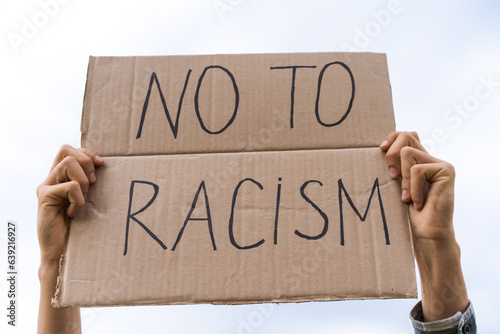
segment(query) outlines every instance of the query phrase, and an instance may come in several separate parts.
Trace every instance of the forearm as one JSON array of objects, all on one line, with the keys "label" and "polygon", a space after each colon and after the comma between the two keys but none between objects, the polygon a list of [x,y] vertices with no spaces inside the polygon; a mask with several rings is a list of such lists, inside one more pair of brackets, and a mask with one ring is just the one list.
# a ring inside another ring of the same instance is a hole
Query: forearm
[{"label": "forearm", "polygon": [[38,334],[53,333],[81,333],[80,316],[80,312],[79,308],[67,308],[57,309],[51,306],[51,298],[54,296],[56,284],[59,271],[59,264],[54,262],[55,263],[41,264],[39,269],[40,291],[40,298],[38,322]]},{"label": "forearm", "polygon": [[458,311],[463,312],[467,309],[469,302],[468,298],[460,261],[460,247],[452,235],[450,238],[439,242],[426,240],[424,241],[420,240],[414,243],[415,251],[415,255],[420,274],[422,289],[422,309],[425,322],[444,319],[453,315]]}]

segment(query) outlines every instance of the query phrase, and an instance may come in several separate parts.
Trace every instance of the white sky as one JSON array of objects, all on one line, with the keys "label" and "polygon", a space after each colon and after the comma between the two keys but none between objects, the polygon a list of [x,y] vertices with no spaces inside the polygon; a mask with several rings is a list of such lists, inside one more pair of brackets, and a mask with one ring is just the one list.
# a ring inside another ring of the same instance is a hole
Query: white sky
[{"label": "white sky", "polygon": [[[431,145],[435,155],[454,164],[457,171],[455,223],[470,297],[474,304],[481,333],[498,332],[499,289],[500,275],[498,237],[500,230],[499,218],[495,214],[498,201],[494,193],[500,188],[497,128],[500,124],[500,3],[493,0],[477,1],[327,1],[199,0],[193,1],[127,1],[66,0],[16,1],[0,0],[0,150],[2,157],[0,167],[0,266],[0,278],[6,275],[5,232],[8,218],[19,223],[19,325],[15,330],[6,325],[6,311],[0,311],[0,333],[35,333],[38,303],[37,269],[39,252],[36,237],[36,187],[44,178],[59,147],[64,143],[79,146],[80,134],[79,127],[89,54],[96,56],[339,51],[345,43],[364,51],[387,53],[398,130],[417,130],[423,139],[431,140],[433,132],[440,132],[441,141]],[[88,309],[83,312],[84,333],[128,333],[168,331],[183,333],[329,333],[333,331],[355,333],[413,333],[407,316],[416,300],[391,300],[290,304],[276,305],[268,316],[255,306],[176,306]],[[8,36],[23,36],[23,26],[35,21],[41,26],[31,33],[16,51]],[[373,13],[386,9],[394,2],[399,3],[399,11],[382,25],[376,21]],[[0,309],[5,310],[7,285],[5,279],[0,279]],[[213,5],[219,1],[233,8],[219,16]],[[41,21],[44,3],[56,3],[58,7],[50,6],[46,22]],[[491,93],[473,106],[476,89]],[[463,116],[448,110],[465,104]],[[495,83],[489,92],[481,81],[489,79]],[[370,36],[363,41],[358,36],[367,29]],[[242,329],[242,323],[255,325]]]}]

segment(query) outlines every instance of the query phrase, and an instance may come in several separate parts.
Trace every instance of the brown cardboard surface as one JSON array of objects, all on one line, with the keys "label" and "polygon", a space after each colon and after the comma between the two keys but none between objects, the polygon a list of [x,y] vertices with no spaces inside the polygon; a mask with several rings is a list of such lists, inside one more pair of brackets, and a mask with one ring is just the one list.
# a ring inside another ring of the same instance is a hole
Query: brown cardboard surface
[{"label": "brown cardboard surface", "polygon": [[[381,139],[395,128],[385,54],[318,53],[313,54],[233,55],[154,57],[91,58],[82,119],[82,146],[94,149],[105,157],[105,165],[97,170],[98,181],[87,194],[85,207],[72,222],[66,254],[62,260],[56,295],[52,303],[57,307],[210,303],[221,304],[416,297],[416,286],[407,208],[400,200],[400,184],[389,177],[383,153],[377,148]],[[146,110],[144,106],[152,73],[158,78],[170,113],[174,114],[189,68],[192,78],[187,82],[176,138],[166,118],[154,79]],[[226,71],[214,66],[220,66],[232,73],[239,92],[238,110],[232,123],[217,135],[204,130],[222,129],[229,119],[236,100],[225,99],[235,91]],[[205,107],[201,124],[195,110],[196,82],[208,65],[198,96]],[[295,77],[293,129],[290,118],[293,69],[270,69],[279,66],[317,66],[313,68],[296,68]],[[322,82],[319,104],[319,120],[315,115],[318,81]],[[351,110],[340,124],[329,126],[342,118],[352,97]],[[140,138],[136,135],[144,109],[146,113]]]},{"label": "brown cardboard surface", "polygon": [[[105,156],[214,152],[229,152],[296,149],[347,148],[377,146],[382,136],[395,129],[390,86],[385,55],[360,53],[308,53],[302,54],[267,54],[151,57],[91,57],[82,118],[82,146],[92,149]],[[167,118],[157,83],[159,84],[172,125]],[[175,139],[172,128],[177,128]],[[293,85],[293,109],[292,104],[292,81]],[[222,130],[220,134],[211,134]]]}]

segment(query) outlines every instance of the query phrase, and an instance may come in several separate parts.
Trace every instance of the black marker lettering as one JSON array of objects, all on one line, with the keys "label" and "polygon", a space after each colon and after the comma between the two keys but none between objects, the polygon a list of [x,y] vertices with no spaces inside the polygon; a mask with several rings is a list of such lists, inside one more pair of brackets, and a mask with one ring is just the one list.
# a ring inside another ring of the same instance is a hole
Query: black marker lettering
[{"label": "black marker lettering", "polygon": [[284,66],[280,67],[273,67],[269,68],[272,70],[277,69],[292,69],[292,80],[291,84],[290,113],[290,128],[294,128],[294,119],[293,121],[294,113],[294,98],[295,88],[296,74],[297,68],[316,68],[316,66]]},{"label": "black marker lettering", "polygon": [[297,230],[295,230],[295,234],[303,238],[311,240],[315,240],[319,239],[325,235],[327,233],[328,229],[328,218],[326,214],[313,202],[310,199],[305,193],[304,191],[308,184],[313,182],[317,183],[321,186],[324,186],[323,185],[320,181],[314,180],[309,180],[302,185],[300,189],[300,193],[303,198],[317,211],[319,212],[324,221],[324,224],[323,229],[321,233],[315,236],[312,236],[306,235]]},{"label": "black marker lettering", "polygon": [[345,196],[351,207],[362,222],[365,221],[371,202],[373,196],[376,188],[383,222],[383,227],[386,241],[386,245],[390,245],[389,234],[384,209],[380,192],[378,178],[376,178],[369,197],[367,206],[363,216],[360,213],[354,204],[343,184],[342,179],[338,179],[338,193],[340,212],[340,231],[341,239],[340,243],[343,247],[345,243],[344,238],[343,208],[342,195],[342,191],[345,195]]},{"label": "black marker lettering", "polygon": [[[276,205],[275,214],[274,233],[274,243],[276,246],[277,242],[278,229],[279,209],[281,193],[281,183],[278,183],[277,192]],[[280,178],[279,176],[278,181],[281,182],[282,180],[281,176]]]},{"label": "black marker lettering", "polygon": [[[338,125],[344,121],[350,112],[352,107],[355,94],[355,84],[353,75],[349,67],[345,64],[341,62],[333,62],[325,65],[321,71],[318,80],[317,97],[316,99],[315,112],[317,120],[320,124],[326,127],[332,127]],[[352,90],[351,96],[347,110],[339,121],[332,123],[324,123],[321,119],[319,113],[319,103],[320,99],[321,87],[322,82],[324,73],[330,65],[339,65],[343,67],[347,71],[349,75],[351,80]]]},{"label": "black marker lettering", "polygon": [[265,240],[263,239],[252,245],[244,246],[240,246],[235,240],[233,230],[234,209],[238,192],[239,189],[242,184],[247,181],[250,181],[258,186],[261,191],[264,187],[257,181],[251,178],[247,178],[239,182],[234,191],[232,201],[231,209],[231,213],[229,221],[229,235],[232,245],[238,249],[249,249],[257,247],[264,243]]},{"label": "black marker lettering", "polygon": [[[211,239],[214,251],[216,250],[216,246],[214,238],[210,210],[209,202],[207,194],[205,185],[205,181],[202,181],[197,191],[193,200],[191,208],[185,220],[176,240],[171,250],[174,251],[182,236],[184,231],[187,224],[190,220],[197,221],[207,221],[209,232]],[[205,203],[207,214],[207,218],[191,218],[191,215],[195,208],[197,203],[200,192],[203,189],[205,199]]]},{"label": "black marker lettering", "polygon": [[179,119],[181,111],[183,100],[188,83],[190,75],[193,70],[189,69],[187,74],[182,92],[180,98],[179,102],[178,109],[175,121],[175,126],[168,110],[167,105],[160,86],[157,76],[155,72],[152,73],[147,94],[144,102],[143,109],[140,122],[139,127],[136,138],[137,140],[141,137],[143,125],[144,123],[148,106],[153,83],[154,82],[156,83],[164,110],[166,116],[175,139],[177,137],[178,131]]},{"label": "black marker lettering", "polygon": [[[204,131],[210,134],[219,134],[226,130],[232,123],[236,117],[239,103],[239,93],[237,85],[234,77],[231,72],[222,66],[213,65],[211,66],[206,66],[199,79],[194,99],[195,107],[196,114],[201,127]],[[199,102],[199,92],[205,75],[208,70],[213,68],[214,69],[218,68],[222,70],[228,75],[232,82],[235,95],[235,106],[234,111],[230,119],[223,128],[217,131],[212,131],[207,128],[204,123],[200,113]]]},{"label": "black marker lettering", "polygon": [[[133,180],[130,187],[129,204],[126,225],[125,242],[123,255],[125,256],[127,254],[128,244],[128,240],[130,223],[130,219],[134,220],[138,224],[164,249],[168,249],[163,242],[140,221],[134,216],[146,210],[155,200],[158,194],[159,190],[159,186],[151,182],[145,181]],[[132,214],[131,213],[132,204],[133,200],[134,188],[136,183],[140,183],[149,185],[153,187],[154,191],[154,195],[144,207],[136,212]]]}]

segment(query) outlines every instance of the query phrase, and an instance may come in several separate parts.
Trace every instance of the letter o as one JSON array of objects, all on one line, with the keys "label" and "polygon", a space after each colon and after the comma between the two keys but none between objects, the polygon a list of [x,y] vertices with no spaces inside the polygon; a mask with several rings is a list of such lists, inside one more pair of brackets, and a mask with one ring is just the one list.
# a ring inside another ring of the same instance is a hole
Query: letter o
[{"label": "letter o", "polygon": [[[225,68],[221,66],[215,65],[210,66],[206,66],[199,79],[194,99],[195,105],[195,111],[200,125],[204,131],[210,134],[219,134],[226,130],[232,123],[236,117],[239,103],[239,92],[234,77],[230,71]],[[230,78],[232,82],[235,95],[235,107],[232,115],[230,119],[223,128],[217,131],[212,131],[207,128],[204,123],[200,113],[199,106],[199,92],[205,75],[208,70],[213,68],[217,68],[223,70]]]},{"label": "letter o", "polygon": [[[332,127],[338,125],[343,122],[351,111],[355,94],[355,83],[353,75],[349,67],[345,64],[341,62],[333,62],[325,65],[321,71],[318,79],[317,98],[316,96],[315,112],[317,120],[320,124],[326,127]],[[332,123],[324,123],[321,119],[319,113],[319,103],[320,99],[321,87],[322,82],[324,73],[328,67],[333,65],[339,65],[343,67],[348,73],[350,77],[351,81],[352,91],[351,96],[347,110],[339,121]]]}]

